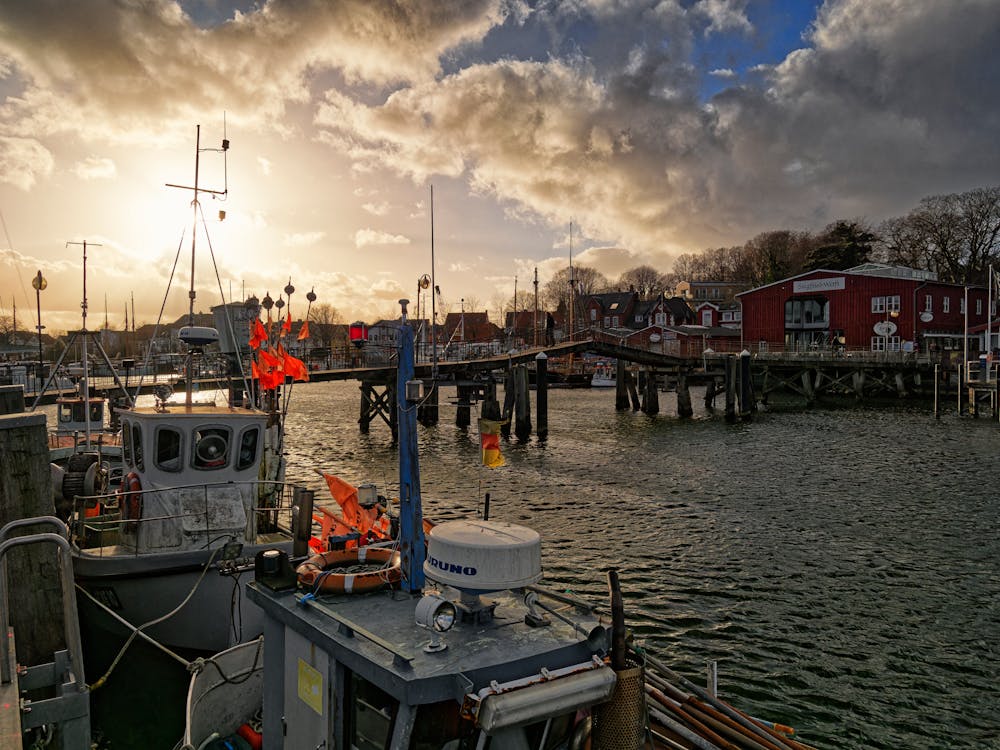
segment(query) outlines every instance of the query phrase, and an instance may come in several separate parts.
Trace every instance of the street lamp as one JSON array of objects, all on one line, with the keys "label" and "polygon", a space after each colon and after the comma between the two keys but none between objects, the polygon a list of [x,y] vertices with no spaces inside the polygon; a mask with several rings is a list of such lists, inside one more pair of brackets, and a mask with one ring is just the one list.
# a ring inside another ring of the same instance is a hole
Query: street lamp
[{"label": "street lamp", "polygon": [[42,331],[44,327],[41,323],[40,310],[40,292],[47,287],[47,281],[42,275],[40,269],[32,280],[32,285],[36,292],[37,316],[38,352],[39,352],[38,365],[36,372],[36,377],[38,381],[39,392],[44,385],[43,364],[42,338]]}]

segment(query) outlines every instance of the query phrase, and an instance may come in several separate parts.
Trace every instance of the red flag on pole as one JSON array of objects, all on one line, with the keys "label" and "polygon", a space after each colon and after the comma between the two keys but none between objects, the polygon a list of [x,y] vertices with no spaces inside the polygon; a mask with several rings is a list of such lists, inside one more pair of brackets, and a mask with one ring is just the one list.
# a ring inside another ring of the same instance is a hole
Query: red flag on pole
[{"label": "red flag on pole", "polygon": [[291,331],[291,321],[290,310],[286,314],[286,318],[284,322],[281,327],[280,337],[283,337]]},{"label": "red flag on pole", "polygon": [[255,349],[259,348],[260,344],[267,340],[267,333],[260,321],[259,318],[255,318],[251,330],[251,335],[249,341],[250,347]]},{"label": "red flag on pole", "polygon": [[297,340],[304,340],[309,338],[310,336],[308,321],[304,321],[297,336]]}]

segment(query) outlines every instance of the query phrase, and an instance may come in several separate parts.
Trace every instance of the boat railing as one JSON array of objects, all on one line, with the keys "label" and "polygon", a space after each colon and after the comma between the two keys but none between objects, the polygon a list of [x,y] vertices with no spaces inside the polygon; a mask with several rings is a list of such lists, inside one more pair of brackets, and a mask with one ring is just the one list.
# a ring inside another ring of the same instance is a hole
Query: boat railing
[{"label": "boat railing", "polygon": [[[145,548],[140,529],[149,524],[181,523],[186,519],[204,519],[204,525],[197,530],[206,536],[205,546],[210,547],[222,540],[252,542],[259,534],[275,533],[288,534],[292,524],[294,485],[282,481],[260,480],[248,480],[240,482],[197,483],[160,488],[118,491],[99,495],[75,498],[71,523],[72,536],[78,547],[100,555],[110,548],[124,544],[134,554],[143,554],[154,550]],[[134,496],[145,498],[163,493],[176,495],[177,491],[188,491],[189,500],[198,491],[202,492],[203,503],[196,509],[189,506],[186,512],[144,515],[140,518],[130,518],[122,514],[123,506]],[[235,488],[240,489],[240,495],[252,495],[255,499],[239,539],[233,539],[233,528],[217,528],[213,519],[213,496]],[[155,551],[164,551],[164,547],[156,547]]]},{"label": "boat railing", "polygon": [[[70,448],[77,449],[86,446],[86,432],[81,430],[61,430],[57,428],[48,431],[48,445],[49,449]],[[95,426],[90,435],[91,448],[98,449],[102,447],[120,447],[121,443],[120,432],[110,432],[103,428]]]}]

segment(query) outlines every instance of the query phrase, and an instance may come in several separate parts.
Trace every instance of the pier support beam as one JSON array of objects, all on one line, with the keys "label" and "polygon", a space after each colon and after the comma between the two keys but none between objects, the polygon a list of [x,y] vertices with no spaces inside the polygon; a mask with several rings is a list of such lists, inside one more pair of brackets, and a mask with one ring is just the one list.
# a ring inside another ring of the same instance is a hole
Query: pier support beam
[{"label": "pier support beam", "polygon": [[648,415],[654,415],[658,413],[659,409],[657,385],[657,380],[655,372],[652,368],[647,368],[644,372],[644,378],[642,400],[641,408],[642,412]]},{"label": "pier support beam", "polygon": [[384,388],[380,393],[377,389],[378,384],[370,381],[363,381],[360,386],[361,392],[361,400],[359,422],[359,429],[362,434],[368,434],[371,422],[378,416],[390,427],[394,444],[398,438],[397,413],[395,406],[396,391],[394,382],[385,383]]},{"label": "pier support beam", "polygon": [[812,373],[807,369],[802,372],[801,377],[801,381],[806,400],[808,407],[816,403],[816,394],[813,383]]},{"label": "pier support beam", "polygon": [[496,386],[496,382],[491,375],[486,380],[484,387],[484,397],[481,408],[481,417],[485,419],[496,421],[500,421],[502,417],[500,405],[497,399]]},{"label": "pier support beam", "polygon": [[725,417],[727,422],[732,423],[736,421],[736,364],[734,356],[728,356],[725,361],[725,392],[726,396]]},{"label": "pier support beam", "polygon": [[504,388],[504,400],[502,410],[501,436],[506,439],[509,439],[511,432],[511,424],[513,420],[515,399],[516,397],[516,378],[514,372],[514,366],[509,363],[505,373]]},{"label": "pier support beam", "polygon": [[547,439],[548,427],[547,374],[547,355],[541,351],[535,358],[536,372],[536,435],[539,440]]},{"label": "pier support beam", "polygon": [[525,441],[530,437],[532,428],[530,409],[529,382],[527,364],[514,367],[516,392],[515,401],[515,416],[514,433],[519,440]]},{"label": "pier support beam", "polygon": [[625,361],[619,358],[616,363],[615,407],[617,411],[626,411],[629,407],[629,401],[626,378],[628,373]]},{"label": "pier support beam", "polygon": [[713,376],[706,384],[706,390],[704,398],[705,409],[710,410],[715,408],[715,399],[717,391],[717,381]]},{"label": "pier support beam", "polygon": [[439,396],[440,390],[435,381],[427,378],[424,382],[424,387],[425,397],[417,408],[417,419],[420,424],[425,427],[433,426],[438,423],[439,415]]},{"label": "pier support beam", "polygon": [[676,389],[677,401],[677,412],[679,417],[691,417],[693,414],[693,410],[686,372],[678,372]]},{"label": "pier support beam", "polygon": [[460,428],[468,428],[471,422],[471,402],[472,386],[460,384],[456,386],[457,392],[456,426]]},{"label": "pier support beam", "polygon": [[751,356],[749,351],[744,350],[740,355],[739,360],[739,399],[740,415],[741,419],[751,419],[757,408],[752,379],[751,368]]}]

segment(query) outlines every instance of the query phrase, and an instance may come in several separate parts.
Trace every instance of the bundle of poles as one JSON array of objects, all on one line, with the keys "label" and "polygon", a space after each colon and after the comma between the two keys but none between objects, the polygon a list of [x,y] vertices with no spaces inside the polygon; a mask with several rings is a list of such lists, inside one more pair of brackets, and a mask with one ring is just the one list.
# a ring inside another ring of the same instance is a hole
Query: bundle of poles
[{"label": "bundle of poles", "polygon": [[752,718],[672,670],[660,660],[645,652],[635,656],[645,663],[645,691],[650,730],[656,747],[684,750],[813,750],[815,749],[790,737],[794,729]]}]

